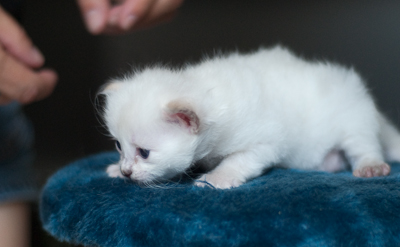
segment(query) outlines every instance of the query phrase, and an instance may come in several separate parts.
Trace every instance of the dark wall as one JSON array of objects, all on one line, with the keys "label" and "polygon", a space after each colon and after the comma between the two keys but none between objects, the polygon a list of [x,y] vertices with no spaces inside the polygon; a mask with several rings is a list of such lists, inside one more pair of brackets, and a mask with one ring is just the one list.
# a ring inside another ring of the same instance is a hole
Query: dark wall
[{"label": "dark wall", "polygon": [[26,111],[34,123],[36,130],[36,147],[38,155],[37,165],[42,171],[42,176],[47,176],[59,166],[78,158],[97,152],[113,148],[113,144],[104,134],[104,130],[96,119],[93,102],[98,87],[111,77],[129,70],[131,66],[149,64],[160,61],[174,65],[189,61],[197,61],[204,53],[211,54],[217,50],[227,51],[234,50],[246,51],[279,43],[286,45],[307,58],[327,59],[353,66],[365,77],[378,102],[379,106],[399,124],[400,50],[400,1],[351,1],[347,0],[327,1],[257,1],[187,0],[173,22],[155,28],[117,37],[93,37],[86,32],[74,1],[28,0],[25,12],[24,24],[35,43],[43,52],[47,59],[47,66],[54,68],[59,72],[60,78],[58,86],[51,97],[43,101],[27,106]]}]

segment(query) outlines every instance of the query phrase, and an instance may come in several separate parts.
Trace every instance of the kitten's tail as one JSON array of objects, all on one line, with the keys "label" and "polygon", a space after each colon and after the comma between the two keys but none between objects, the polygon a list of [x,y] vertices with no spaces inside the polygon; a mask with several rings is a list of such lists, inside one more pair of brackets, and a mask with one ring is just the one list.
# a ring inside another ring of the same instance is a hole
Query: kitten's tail
[{"label": "kitten's tail", "polygon": [[380,134],[379,138],[383,149],[384,155],[386,161],[399,161],[400,163],[400,133],[393,124],[388,121],[381,113],[379,117],[380,129]]}]

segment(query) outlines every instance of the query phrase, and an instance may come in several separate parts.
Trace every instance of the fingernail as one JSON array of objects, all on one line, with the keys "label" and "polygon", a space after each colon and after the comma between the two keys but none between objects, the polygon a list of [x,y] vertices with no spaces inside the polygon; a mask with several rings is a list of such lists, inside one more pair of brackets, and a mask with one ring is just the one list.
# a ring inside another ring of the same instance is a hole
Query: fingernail
[{"label": "fingernail", "polygon": [[137,19],[136,16],[131,14],[132,15],[128,15],[127,17],[122,20],[121,27],[125,30],[127,30],[131,28],[136,20]]},{"label": "fingernail", "polygon": [[101,27],[103,24],[103,19],[101,14],[100,11],[96,10],[91,10],[87,12],[86,17],[86,21],[87,27],[91,33],[96,33],[100,31]]},{"label": "fingernail", "polygon": [[35,47],[33,47],[31,51],[31,54],[30,54],[32,58],[33,62],[40,64],[44,63],[44,57],[40,51]]}]

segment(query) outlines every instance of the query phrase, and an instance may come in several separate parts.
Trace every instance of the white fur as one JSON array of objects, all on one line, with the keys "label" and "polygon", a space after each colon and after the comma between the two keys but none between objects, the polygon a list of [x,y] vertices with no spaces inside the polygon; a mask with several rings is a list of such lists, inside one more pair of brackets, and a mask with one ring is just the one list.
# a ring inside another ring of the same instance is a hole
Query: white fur
[{"label": "white fur", "polygon": [[[222,158],[220,164],[208,164],[214,169],[200,178],[218,188],[235,187],[261,174],[266,169],[278,165],[290,168],[336,171],[342,169],[344,162],[339,151],[344,152],[352,167],[354,175],[364,177],[387,175],[391,168],[384,162],[384,158],[400,160],[400,137],[398,132],[378,111],[361,78],[355,71],[328,62],[309,62],[295,56],[285,48],[278,46],[271,49],[262,49],[251,54],[233,54],[207,59],[201,63],[176,70],[160,67],[148,68],[114,82],[102,92],[106,95],[105,120],[111,134],[121,143],[122,149],[120,165],[122,171],[129,171],[131,179],[145,183],[168,179],[187,170],[195,161]],[[170,102],[178,102],[186,112],[192,113],[199,119],[196,131],[191,130],[180,121],[167,120],[173,110],[169,109]],[[137,147],[151,150],[149,158],[143,159],[138,154]],[[205,184],[198,182],[198,187]]]}]

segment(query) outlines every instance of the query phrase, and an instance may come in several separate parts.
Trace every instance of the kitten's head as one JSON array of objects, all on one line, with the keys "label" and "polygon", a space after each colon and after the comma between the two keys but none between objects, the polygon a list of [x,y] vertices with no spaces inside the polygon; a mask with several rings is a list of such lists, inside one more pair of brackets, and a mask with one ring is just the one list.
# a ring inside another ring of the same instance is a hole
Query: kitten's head
[{"label": "kitten's head", "polygon": [[110,133],[116,141],[116,147],[121,155],[120,163],[122,174],[137,182],[146,184],[170,179],[188,169],[194,161],[201,125],[198,115],[187,99],[170,99],[170,97],[163,97],[169,92],[162,92],[163,89],[147,84],[147,88],[140,83],[128,81],[109,83],[102,92],[106,97],[106,106],[104,112],[104,119]]}]

